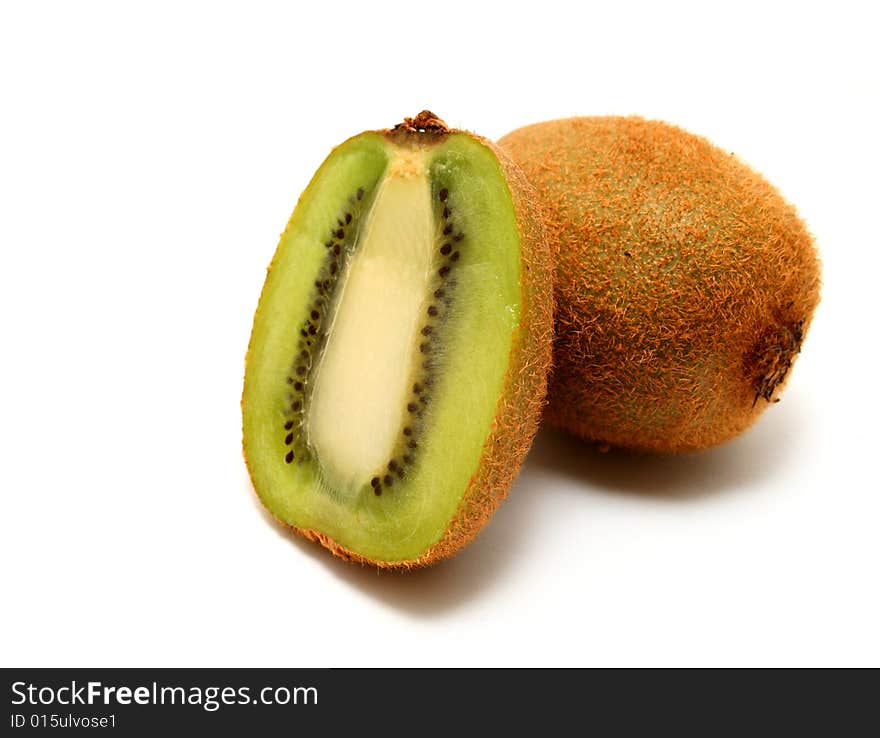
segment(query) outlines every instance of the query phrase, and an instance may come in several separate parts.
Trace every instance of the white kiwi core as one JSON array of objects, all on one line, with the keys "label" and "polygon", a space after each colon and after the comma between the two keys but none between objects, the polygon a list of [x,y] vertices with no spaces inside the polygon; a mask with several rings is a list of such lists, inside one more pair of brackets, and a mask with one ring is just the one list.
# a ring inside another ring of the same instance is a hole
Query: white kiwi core
[{"label": "white kiwi core", "polygon": [[326,347],[314,374],[315,380],[306,423],[309,441],[315,450],[326,475],[338,489],[357,490],[378,470],[383,468],[398,441],[418,351],[418,332],[423,324],[432,275],[436,229],[426,157],[422,149],[399,149],[390,164],[359,235],[358,246],[340,281],[340,289],[329,328]]}]

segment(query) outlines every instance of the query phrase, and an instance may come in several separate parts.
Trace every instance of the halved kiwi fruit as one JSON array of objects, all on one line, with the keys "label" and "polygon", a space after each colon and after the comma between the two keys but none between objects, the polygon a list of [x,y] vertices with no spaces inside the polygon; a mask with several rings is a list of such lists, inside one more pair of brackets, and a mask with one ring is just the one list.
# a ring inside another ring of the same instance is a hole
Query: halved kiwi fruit
[{"label": "halved kiwi fruit", "polygon": [[257,494],[273,516],[344,558],[389,568],[425,565],[454,552],[473,537],[503,499],[533,437],[544,400],[552,337],[552,265],[540,215],[535,211],[534,196],[518,169],[490,143],[469,133],[451,129],[426,110],[389,131],[365,132],[338,146],[324,162],[301,197],[277,248],[261,295],[248,350],[242,404],[245,459]]}]

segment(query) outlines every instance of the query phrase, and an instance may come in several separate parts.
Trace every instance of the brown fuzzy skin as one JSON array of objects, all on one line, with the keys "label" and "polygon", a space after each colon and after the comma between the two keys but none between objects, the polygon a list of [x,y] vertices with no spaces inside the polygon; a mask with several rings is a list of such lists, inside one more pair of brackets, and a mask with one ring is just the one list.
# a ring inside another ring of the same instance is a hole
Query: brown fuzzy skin
[{"label": "brown fuzzy skin", "polygon": [[735,157],[702,138],[665,123],[633,117],[594,117],[550,121],[515,130],[498,142],[523,169],[542,197],[556,259],[556,337],[547,418],[551,423],[584,438],[615,446],[658,452],[678,452],[705,448],[732,438],[750,426],[769,403],[776,401],[819,301],[820,266],[812,238],[794,210],[766,180]]},{"label": "brown fuzzy skin", "polygon": [[320,531],[287,525],[306,538],[321,544],[336,556],[350,562],[373,565],[378,568],[404,571],[427,566],[452,555],[473,539],[505,498],[536,433],[544,406],[552,354],[553,328],[553,261],[542,214],[539,210],[537,195],[521,171],[508,156],[491,142],[471,133],[450,129],[430,111],[422,111],[419,115],[383,133],[393,138],[412,135],[440,138],[453,133],[465,133],[491,149],[496,156],[506,177],[517,215],[517,222],[521,238],[521,321],[513,340],[509,363],[492,428],[483,448],[482,456],[455,515],[438,541],[415,559],[396,561],[373,560],[348,549]]}]

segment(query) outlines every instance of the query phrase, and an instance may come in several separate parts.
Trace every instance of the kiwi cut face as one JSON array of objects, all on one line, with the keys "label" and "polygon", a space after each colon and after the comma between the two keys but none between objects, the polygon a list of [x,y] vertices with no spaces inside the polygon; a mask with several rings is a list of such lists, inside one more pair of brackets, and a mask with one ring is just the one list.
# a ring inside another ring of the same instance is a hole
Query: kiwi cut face
[{"label": "kiwi cut face", "polygon": [[[504,170],[491,146],[464,132],[395,130],[357,135],[334,150],[316,174],[292,215],[271,265],[256,314],[247,359],[243,399],[244,451],[255,489],[271,514],[345,557],[388,566],[426,563],[457,548],[447,540],[463,507],[489,504],[474,487],[486,459],[513,368],[518,377],[524,314],[532,310],[531,292],[523,287],[523,228]],[[524,409],[523,434],[533,433],[545,387],[546,366],[527,381],[539,402]],[[549,363],[550,318],[545,316],[546,359]]]}]

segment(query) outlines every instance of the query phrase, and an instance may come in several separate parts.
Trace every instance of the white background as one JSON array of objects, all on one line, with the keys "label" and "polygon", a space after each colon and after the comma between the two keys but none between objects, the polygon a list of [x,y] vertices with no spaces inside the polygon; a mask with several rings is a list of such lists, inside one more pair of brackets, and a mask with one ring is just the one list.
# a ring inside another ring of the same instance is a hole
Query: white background
[{"label": "white background", "polygon": [[[473,1],[432,3],[3,3],[0,13],[0,310],[2,318],[0,511],[1,665],[183,666],[880,664],[877,439],[878,152],[880,65],[871,3],[719,4],[510,2],[495,8]],[[475,543],[450,562],[406,577],[347,565],[272,524],[256,502],[242,461],[239,404],[245,347],[266,267],[298,195],[332,146],[360,130],[389,126],[427,106],[452,124],[494,138],[531,121],[577,114],[635,113],[669,120],[708,137],[757,167],[796,204],[817,238],[825,266],[823,300],[784,398],[744,437],[710,452],[666,459],[603,455],[553,432],[542,430],[508,501]]]}]

